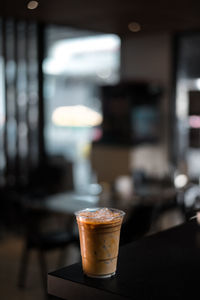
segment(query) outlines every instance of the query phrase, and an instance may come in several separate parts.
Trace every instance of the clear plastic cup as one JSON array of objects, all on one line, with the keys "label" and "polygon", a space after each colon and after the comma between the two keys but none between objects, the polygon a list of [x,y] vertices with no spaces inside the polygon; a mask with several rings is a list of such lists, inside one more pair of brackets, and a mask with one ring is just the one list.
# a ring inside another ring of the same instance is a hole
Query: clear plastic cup
[{"label": "clear plastic cup", "polygon": [[120,210],[112,208],[87,208],[89,209],[82,210],[75,213],[78,225],[79,231],[80,242],[82,262],[83,273],[90,277],[101,278],[108,278],[114,275],[116,271],[118,255],[120,235],[121,226],[125,213]]}]

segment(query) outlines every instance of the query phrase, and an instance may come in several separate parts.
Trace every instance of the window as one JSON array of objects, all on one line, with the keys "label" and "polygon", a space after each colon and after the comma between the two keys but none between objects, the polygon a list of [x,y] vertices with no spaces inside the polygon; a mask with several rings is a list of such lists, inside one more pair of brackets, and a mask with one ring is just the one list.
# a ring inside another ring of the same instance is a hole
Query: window
[{"label": "window", "polygon": [[76,189],[81,191],[89,186],[92,180],[92,172],[89,159],[91,144],[93,140],[100,138],[101,132],[99,125],[102,119],[101,103],[99,97],[99,86],[105,84],[116,84],[119,80],[120,56],[120,40],[118,36],[110,34],[102,34],[56,26],[48,26],[45,33],[46,41],[46,53],[43,65],[43,71],[45,76],[44,87],[45,123],[45,140],[46,150],[49,155],[62,155],[67,160],[73,163],[74,184]]}]

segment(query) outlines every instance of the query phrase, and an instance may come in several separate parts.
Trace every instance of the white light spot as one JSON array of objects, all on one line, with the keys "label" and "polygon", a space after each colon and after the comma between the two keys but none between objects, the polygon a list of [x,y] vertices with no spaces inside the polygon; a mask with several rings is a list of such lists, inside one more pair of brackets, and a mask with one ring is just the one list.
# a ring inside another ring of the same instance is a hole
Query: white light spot
[{"label": "white light spot", "polygon": [[200,79],[196,79],[195,81],[196,87],[199,91],[200,89]]},{"label": "white light spot", "polygon": [[174,184],[176,188],[180,188],[184,187],[187,183],[188,181],[188,177],[184,174],[180,174],[176,176],[174,180]]}]

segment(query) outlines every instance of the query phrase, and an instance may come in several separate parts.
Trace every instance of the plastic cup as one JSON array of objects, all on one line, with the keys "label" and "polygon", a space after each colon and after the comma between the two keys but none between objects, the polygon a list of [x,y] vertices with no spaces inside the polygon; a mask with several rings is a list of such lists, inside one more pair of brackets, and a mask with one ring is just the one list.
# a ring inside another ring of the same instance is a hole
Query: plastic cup
[{"label": "plastic cup", "polygon": [[82,262],[83,273],[90,277],[99,278],[108,278],[112,276],[116,273],[119,245],[121,225],[125,214],[123,211],[117,209],[111,208],[87,208],[89,209],[82,210],[75,213],[78,225],[79,231],[80,242]]}]

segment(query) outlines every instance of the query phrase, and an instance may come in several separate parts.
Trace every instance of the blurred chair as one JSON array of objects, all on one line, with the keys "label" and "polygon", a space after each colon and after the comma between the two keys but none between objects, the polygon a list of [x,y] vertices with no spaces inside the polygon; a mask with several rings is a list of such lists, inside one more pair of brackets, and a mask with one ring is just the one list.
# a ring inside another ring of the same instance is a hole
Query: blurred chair
[{"label": "blurred chair", "polygon": [[146,205],[138,204],[137,206],[133,206],[133,207],[124,223],[122,225],[121,232],[120,245],[124,245],[140,238],[147,234],[151,226],[152,222],[154,207],[153,205]]},{"label": "blurred chair", "polygon": [[12,188],[5,187],[0,189],[1,208],[0,209],[0,227],[2,232],[2,236],[9,232],[13,232],[18,233],[20,232],[20,225],[21,223],[19,215],[20,213],[20,204],[19,206],[20,201],[20,197],[16,190]]},{"label": "blurred chair", "polygon": [[[161,201],[150,204],[138,204],[133,206],[131,210],[128,214],[127,218],[122,225],[121,234],[120,244],[123,245],[143,237],[145,235],[154,233],[167,228],[163,228],[159,225],[162,220],[166,219],[166,215],[169,216],[168,228],[176,225],[185,221],[185,218],[183,210],[181,206],[177,200],[177,194],[170,197],[172,198],[164,199],[159,199]],[[162,195],[159,196],[162,198]],[[174,219],[177,218],[177,220]]]},{"label": "blurred chair", "polygon": [[180,224],[184,222],[185,222],[185,214],[182,206],[179,202],[178,199],[178,195],[177,191],[174,193],[170,193],[166,196],[163,191],[163,194],[164,195],[160,195],[161,199],[155,206],[153,212],[152,220],[151,233],[155,233],[169,228]]},{"label": "blurred chair", "polygon": [[28,266],[29,258],[31,250],[36,250],[41,274],[41,278],[44,286],[45,292],[46,294],[47,280],[47,273],[48,271],[45,254],[49,251],[59,249],[60,251],[59,264],[64,263],[65,253],[66,248],[70,245],[74,245],[79,247],[79,240],[78,235],[74,233],[68,229],[60,231],[56,230],[57,231],[43,232],[41,230],[41,222],[48,214],[42,211],[28,211],[23,214],[24,221],[24,225],[26,230],[25,235],[24,248],[22,252],[21,261],[18,278],[18,286],[22,288],[25,287],[25,282],[27,275]]},{"label": "blurred chair", "polygon": [[44,197],[53,194],[60,193],[65,191],[74,189],[72,169],[72,163],[67,161],[63,157],[49,156],[41,165],[34,169],[32,169],[29,175],[29,184],[28,189],[29,195],[37,197]]}]

